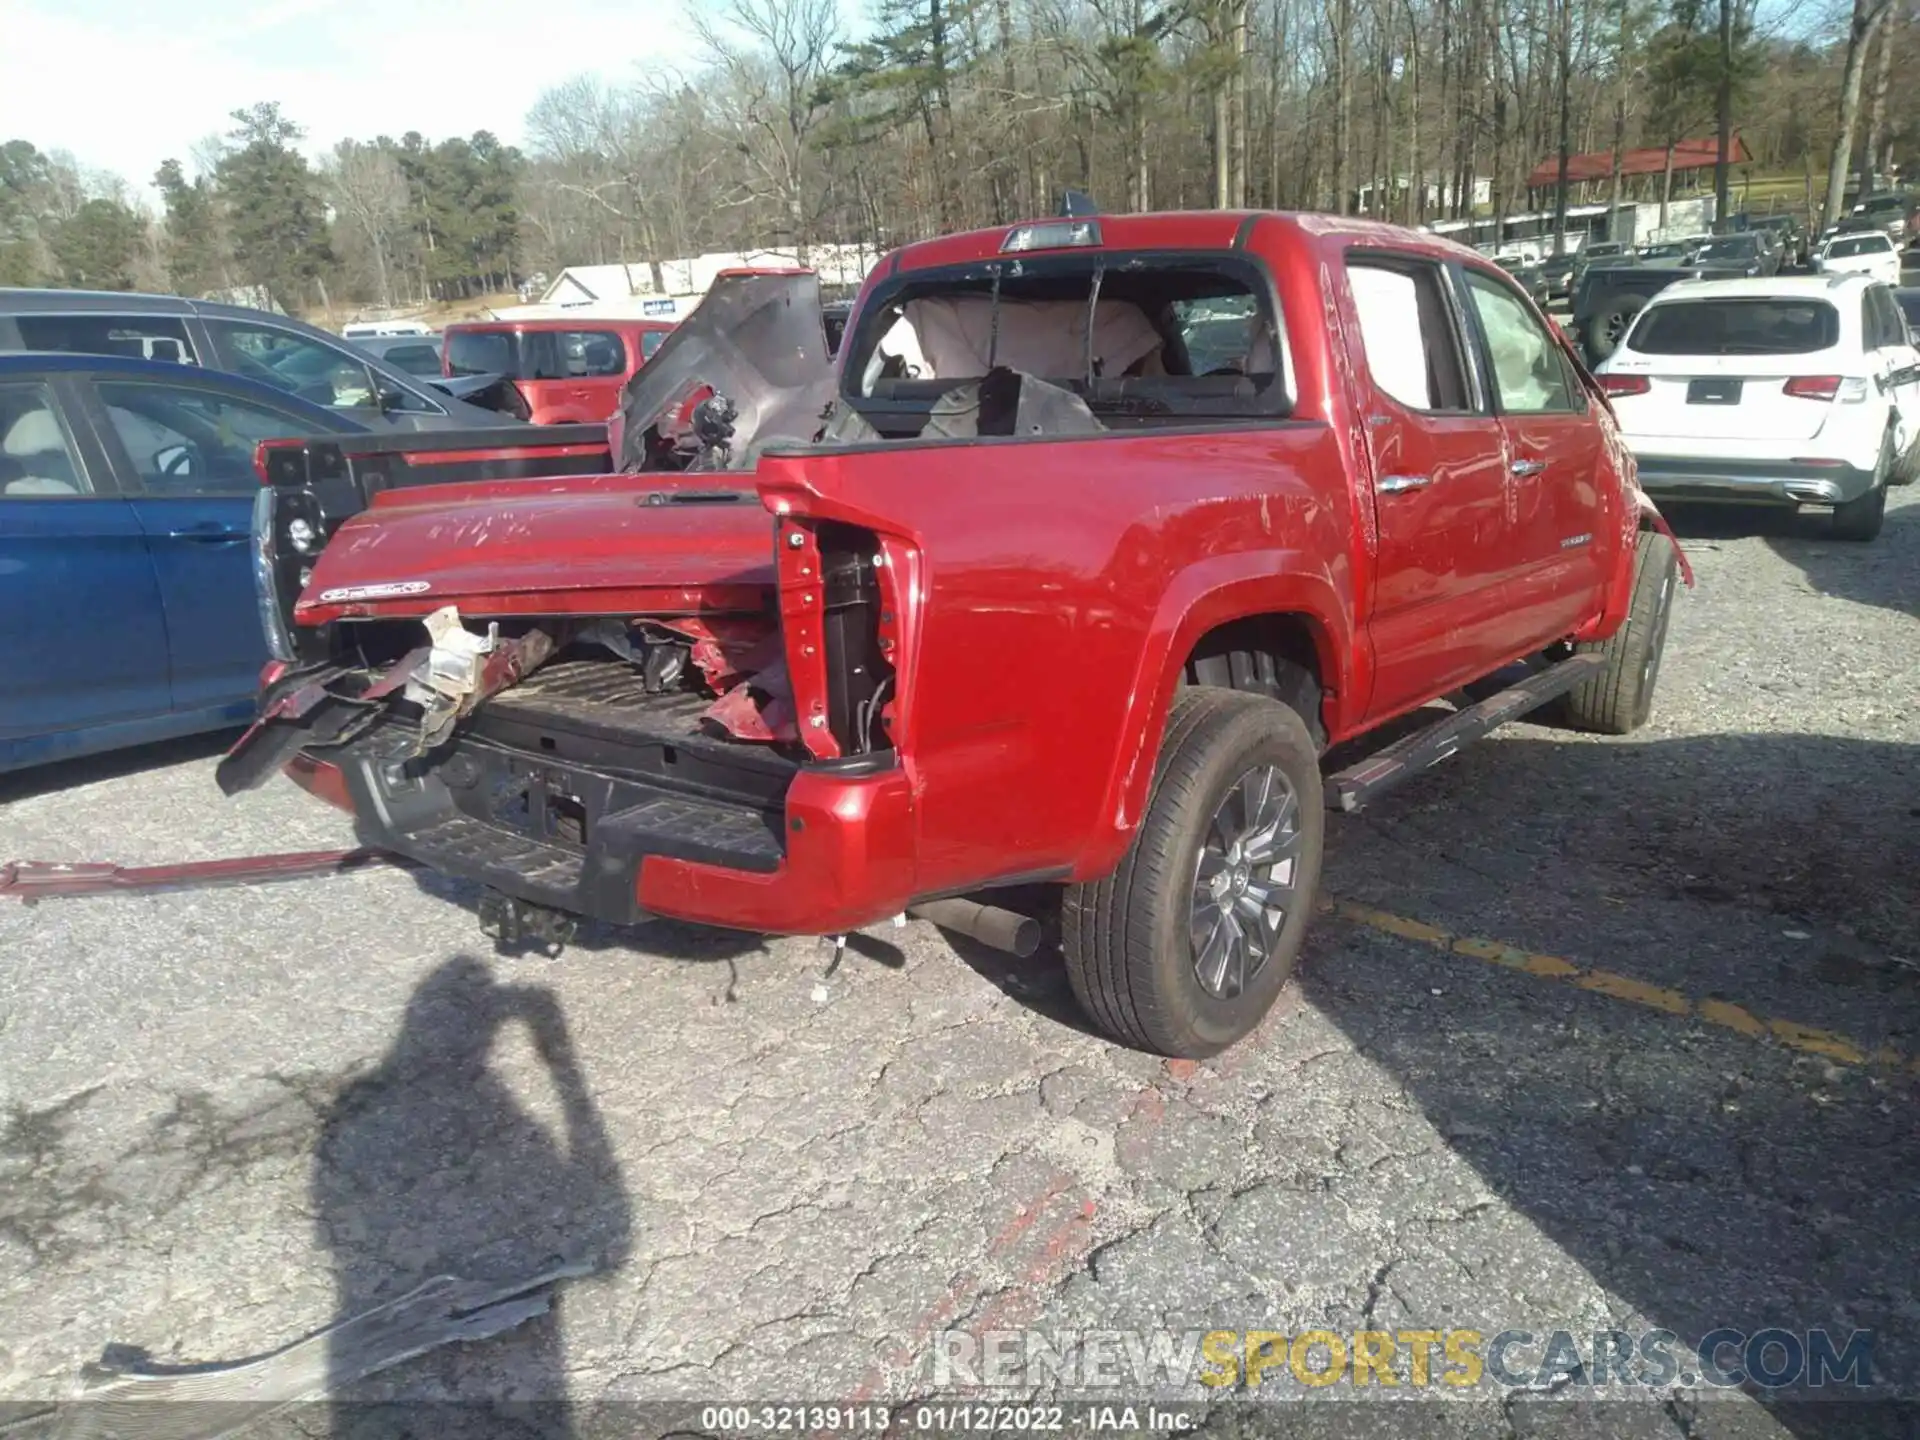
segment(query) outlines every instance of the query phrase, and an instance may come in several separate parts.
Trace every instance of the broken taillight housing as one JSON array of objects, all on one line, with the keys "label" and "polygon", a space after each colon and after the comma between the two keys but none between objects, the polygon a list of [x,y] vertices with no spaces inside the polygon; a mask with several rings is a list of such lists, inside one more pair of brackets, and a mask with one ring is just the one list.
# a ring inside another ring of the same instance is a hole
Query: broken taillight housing
[{"label": "broken taillight housing", "polygon": [[808,523],[789,517],[777,529],[776,563],[782,620],[795,713],[802,744],[817,758],[830,759],[892,748],[886,732],[886,706],[893,697],[894,667],[888,654],[892,618],[884,604],[880,572],[884,563],[877,537],[867,530],[831,521]]},{"label": "broken taillight housing", "polygon": [[1651,387],[1649,378],[1643,375],[1635,375],[1609,373],[1598,376],[1605,393],[1610,397],[1617,397],[1643,395],[1649,393]]}]

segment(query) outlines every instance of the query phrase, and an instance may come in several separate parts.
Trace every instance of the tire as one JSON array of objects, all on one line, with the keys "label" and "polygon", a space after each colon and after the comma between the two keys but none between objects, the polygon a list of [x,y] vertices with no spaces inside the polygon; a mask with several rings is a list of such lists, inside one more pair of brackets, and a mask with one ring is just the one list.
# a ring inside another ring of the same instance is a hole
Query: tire
[{"label": "tire", "polygon": [[1678,568],[1670,541],[1654,531],[1639,532],[1632,595],[1627,619],[1609,640],[1575,645],[1575,653],[1602,654],[1607,662],[1597,675],[1572,689],[1561,704],[1561,718],[1574,728],[1601,734],[1625,735],[1643,726],[1649,718],[1666,639]]},{"label": "tire", "polygon": [[[1168,719],[1146,812],[1119,866],[1103,880],[1068,887],[1062,909],[1062,946],[1071,987],[1093,1023],[1124,1044],[1174,1057],[1198,1059],[1217,1054],[1256,1028],[1290,978],[1312,913],[1323,856],[1325,815],[1315,741],[1300,713],[1265,696],[1201,686],[1178,691]],[[1280,882],[1284,863],[1287,899],[1247,922],[1266,943],[1264,959],[1253,964],[1256,948],[1242,928],[1242,970],[1237,988],[1217,963],[1234,952],[1218,942],[1225,931],[1216,906],[1236,893],[1236,885]],[[1258,805],[1260,785],[1284,780],[1280,824],[1267,819],[1276,810]],[[1262,839],[1253,865],[1225,842],[1224,831]],[[1218,877],[1204,893],[1199,880],[1203,863]],[[1199,966],[1205,960],[1216,983],[1203,982]],[[1203,944],[1194,944],[1196,923],[1206,932]],[[1257,857],[1269,854],[1285,856],[1271,864]],[[1277,845],[1263,838],[1277,827]],[[1250,820],[1242,806],[1261,811]]]},{"label": "tire", "polygon": [[1606,301],[1588,317],[1582,329],[1582,340],[1591,364],[1596,364],[1610,357],[1619,346],[1633,317],[1645,307],[1646,301],[1638,296],[1627,295],[1614,297]]},{"label": "tire", "polygon": [[1831,535],[1837,539],[1852,542],[1870,542],[1878,536],[1883,526],[1889,481],[1893,463],[1893,436],[1890,430],[1884,439],[1870,491],[1858,498],[1835,506],[1832,513]]}]

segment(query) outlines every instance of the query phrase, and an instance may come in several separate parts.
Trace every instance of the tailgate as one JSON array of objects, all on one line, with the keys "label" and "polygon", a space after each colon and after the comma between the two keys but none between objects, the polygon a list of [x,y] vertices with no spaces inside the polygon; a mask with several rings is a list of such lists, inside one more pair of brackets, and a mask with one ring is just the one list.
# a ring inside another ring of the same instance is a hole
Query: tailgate
[{"label": "tailgate", "polygon": [[517,425],[473,430],[274,440],[259,445],[255,462],[264,486],[255,504],[252,540],[257,597],[270,650],[277,659],[294,660],[293,603],[311,579],[319,556],[334,534],[383,494],[432,486],[471,486],[504,480],[603,474],[612,467],[606,425],[537,427]]}]

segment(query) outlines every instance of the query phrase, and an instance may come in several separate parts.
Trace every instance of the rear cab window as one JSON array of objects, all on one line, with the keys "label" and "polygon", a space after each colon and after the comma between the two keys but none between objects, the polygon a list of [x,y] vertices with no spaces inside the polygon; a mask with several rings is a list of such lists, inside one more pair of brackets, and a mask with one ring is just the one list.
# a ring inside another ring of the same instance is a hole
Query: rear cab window
[{"label": "rear cab window", "polygon": [[1812,353],[1832,348],[1840,339],[1840,314],[1832,303],[1817,298],[1742,297],[1667,301],[1643,310],[1624,343],[1627,349],[1649,355],[1788,355]]},{"label": "rear cab window", "polygon": [[879,286],[862,309],[842,369],[842,401],[888,438],[918,435],[938,401],[979,384],[991,372],[1009,371],[1067,392],[1105,430],[1222,423],[1285,416],[1292,410],[1292,382],[1284,325],[1270,281],[1259,261],[1238,253],[1101,251],[1020,256],[907,272]]},{"label": "rear cab window", "polygon": [[1886,253],[1892,249],[1892,242],[1885,234],[1876,232],[1850,235],[1837,238],[1829,243],[1826,253],[1829,258],[1843,258],[1871,254]]}]

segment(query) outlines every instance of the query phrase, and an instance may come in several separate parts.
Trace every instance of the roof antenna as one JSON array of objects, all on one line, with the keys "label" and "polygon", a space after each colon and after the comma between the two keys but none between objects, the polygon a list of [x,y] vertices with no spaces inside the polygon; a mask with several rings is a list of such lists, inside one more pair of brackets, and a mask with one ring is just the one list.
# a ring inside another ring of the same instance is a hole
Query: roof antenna
[{"label": "roof antenna", "polygon": [[1069,188],[1063,191],[1059,214],[1062,218],[1084,218],[1097,216],[1100,212],[1095,201],[1084,191]]}]

